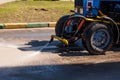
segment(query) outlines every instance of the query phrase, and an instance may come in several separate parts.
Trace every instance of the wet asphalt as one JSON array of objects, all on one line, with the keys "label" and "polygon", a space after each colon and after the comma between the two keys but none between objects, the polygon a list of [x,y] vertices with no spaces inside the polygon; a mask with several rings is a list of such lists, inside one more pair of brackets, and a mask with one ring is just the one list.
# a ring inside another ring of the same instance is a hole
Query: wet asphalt
[{"label": "wet asphalt", "polygon": [[[37,28],[34,28],[30,29],[14,29],[12,30],[8,29],[4,30],[0,30],[0,58],[0,80],[120,80],[120,56],[119,47],[117,47],[107,52],[106,55],[89,55],[89,53],[82,47],[82,43],[80,41],[79,42],[70,46],[69,47],[70,52],[66,51],[66,48],[62,46],[61,42],[60,42],[56,40],[54,41],[50,44],[47,45],[49,46],[43,47],[49,42],[51,34],[55,34],[54,32],[54,28],[41,28],[43,29]],[[2,61],[1,58],[8,59],[10,59],[6,61]],[[81,45],[76,45],[76,44],[80,44]],[[44,49],[41,48],[45,47],[44,48]],[[9,64],[6,63],[8,62]]]}]

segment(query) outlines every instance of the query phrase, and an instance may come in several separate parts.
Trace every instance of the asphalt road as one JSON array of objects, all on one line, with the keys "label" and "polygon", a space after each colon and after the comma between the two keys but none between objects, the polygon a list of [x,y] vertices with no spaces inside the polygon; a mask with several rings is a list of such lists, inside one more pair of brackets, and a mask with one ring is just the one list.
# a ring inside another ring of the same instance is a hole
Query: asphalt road
[{"label": "asphalt road", "polygon": [[[119,47],[113,48],[104,55],[89,55],[87,51],[83,50],[83,48],[77,46],[81,46],[80,41],[73,45],[68,48],[70,48],[70,52],[66,52],[66,51],[65,47],[62,47],[60,42],[56,40],[49,44],[48,43],[50,39],[50,35],[54,34],[54,28],[34,28],[30,29],[5,29],[0,30],[0,80],[120,80],[120,56]],[[80,45],[76,45],[76,44],[80,44]]]}]

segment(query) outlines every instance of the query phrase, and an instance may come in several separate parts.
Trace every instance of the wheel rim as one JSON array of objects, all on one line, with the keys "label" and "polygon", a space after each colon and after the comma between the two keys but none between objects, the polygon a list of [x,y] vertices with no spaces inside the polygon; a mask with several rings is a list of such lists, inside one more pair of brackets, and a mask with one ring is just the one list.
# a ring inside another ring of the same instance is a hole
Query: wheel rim
[{"label": "wheel rim", "polygon": [[[70,43],[74,42],[78,40],[78,37],[74,36],[75,33],[79,24],[81,19],[77,17],[76,18],[72,18],[68,20],[67,21],[65,25],[64,24],[63,34],[62,32],[63,37],[67,39]],[[67,24],[68,22],[69,24]],[[70,22],[71,23],[69,23],[69,22]]]},{"label": "wheel rim", "polygon": [[108,31],[105,29],[98,29],[100,30],[95,31],[92,36],[91,39],[91,44],[94,49],[102,49],[106,48],[109,44],[110,40],[110,36]]}]

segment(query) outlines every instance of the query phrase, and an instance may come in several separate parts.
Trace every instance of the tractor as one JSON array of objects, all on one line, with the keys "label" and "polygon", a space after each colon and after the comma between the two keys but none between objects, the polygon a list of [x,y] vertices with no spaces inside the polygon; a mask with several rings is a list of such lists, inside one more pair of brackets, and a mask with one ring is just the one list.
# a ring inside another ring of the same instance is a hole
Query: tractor
[{"label": "tractor", "polygon": [[119,44],[120,40],[120,0],[75,0],[74,3],[75,8],[73,11],[75,12],[71,15],[65,15],[60,18],[57,22],[55,29],[55,31],[56,35],[52,35],[51,38],[52,41],[55,37],[57,39],[67,46],[68,46],[73,43],[80,39],[81,39],[83,44],[85,48],[89,53],[90,54],[105,54],[105,52],[109,50],[113,45]]}]

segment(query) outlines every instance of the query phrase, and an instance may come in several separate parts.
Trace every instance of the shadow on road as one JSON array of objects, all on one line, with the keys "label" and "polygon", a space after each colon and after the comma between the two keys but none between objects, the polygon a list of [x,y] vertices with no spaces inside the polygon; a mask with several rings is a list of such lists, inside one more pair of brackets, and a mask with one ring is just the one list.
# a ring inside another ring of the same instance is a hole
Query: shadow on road
[{"label": "shadow on road", "polygon": [[58,41],[54,41],[51,43],[41,51],[40,49],[44,46],[45,45],[50,42],[48,41],[44,41],[32,40],[32,41],[25,44],[26,45],[28,45],[28,47],[20,47],[19,49],[23,51],[39,51],[40,50],[40,52],[51,52],[55,54],[60,53],[62,53],[58,55],[63,56],[90,56],[87,51],[82,51],[85,49],[81,47],[79,47],[79,46],[75,44],[71,44],[69,47],[65,47],[62,43]]},{"label": "shadow on road", "polygon": [[[57,54],[58,53],[62,53],[58,55],[63,56],[92,56],[90,55],[89,54],[86,50],[85,52],[85,48],[83,46],[79,46],[75,44],[72,44],[68,47],[63,46],[63,44],[62,43],[58,41],[54,41],[51,43],[41,51],[40,49],[45,45],[50,42],[48,41],[44,41],[32,40],[32,41],[25,44],[26,45],[28,45],[28,47],[20,47],[19,49],[23,51],[34,51],[47,52],[51,52]],[[109,50],[112,51],[116,52],[120,51],[120,50],[119,46],[120,47],[118,44],[117,46],[113,46],[113,48]]]},{"label": "shadow on road", "polygon": [[92,64],[67,64],[51,65],[42,65],[30,66],[14,67],[4,67],[0,68],[0,80],[120,80],[120,62],[110,62],[112,63],[108,63]]}]

